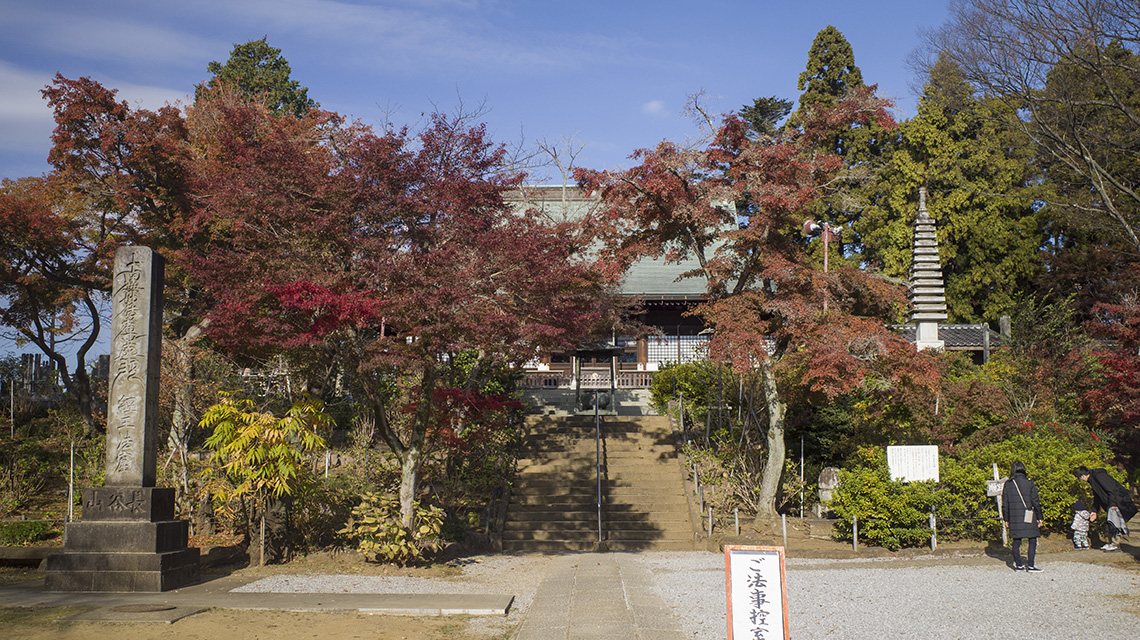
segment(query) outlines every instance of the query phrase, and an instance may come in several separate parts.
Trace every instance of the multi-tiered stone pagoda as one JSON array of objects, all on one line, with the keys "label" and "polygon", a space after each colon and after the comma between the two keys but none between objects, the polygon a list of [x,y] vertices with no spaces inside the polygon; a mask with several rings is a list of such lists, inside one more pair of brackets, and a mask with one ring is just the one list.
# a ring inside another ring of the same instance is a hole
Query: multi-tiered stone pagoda
[{"label": "multi-tiered stone pagoda", "polygon": [[920,350],[928,348],[943,349],[944,343],[939,336],[939,323],[948,319],[946,300],[934,220],[929,215],[926,208],[926,190],[923,186],[919,193],[919,207],[915,226],[912,264],[910,274],[909,298],[911,303],[909,321],[915,325],[915,345]]}]

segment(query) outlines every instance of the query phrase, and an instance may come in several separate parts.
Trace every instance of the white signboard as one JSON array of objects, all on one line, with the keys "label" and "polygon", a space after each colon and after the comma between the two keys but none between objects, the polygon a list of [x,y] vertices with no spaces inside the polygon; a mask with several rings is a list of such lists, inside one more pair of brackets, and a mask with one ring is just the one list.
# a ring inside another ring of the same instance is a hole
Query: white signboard
[{"label": "white signboard", "polygon": [[726,578],[728,613],[728,640],[768,640],[789,638],[785,577],[784,549],[780,547],[726,545]]},{"label": "white signboard", "polygon": [[900,480],[905,482],[935,480],[939,481],[939,468],[938,447],[934,445],[912,445],[908,446],[887,446],[887,458],[890,476],[894,480]]}]

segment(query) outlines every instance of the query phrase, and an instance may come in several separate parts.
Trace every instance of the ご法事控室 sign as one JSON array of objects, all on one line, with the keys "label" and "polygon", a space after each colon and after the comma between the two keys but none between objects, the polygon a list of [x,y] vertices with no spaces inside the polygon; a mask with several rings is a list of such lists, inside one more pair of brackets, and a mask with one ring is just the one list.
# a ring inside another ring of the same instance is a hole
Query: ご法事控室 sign
[{"label": "\u3054\u6cd5\u4e8b\u63a7\u5ba4 sign", "polygon": [[789,637],[786,595],[784,551],[782,547],[727,545],[725,549],[726,559],[726,579],[728,614],[728,640],[766,640],[781,639],[785,640]]}]

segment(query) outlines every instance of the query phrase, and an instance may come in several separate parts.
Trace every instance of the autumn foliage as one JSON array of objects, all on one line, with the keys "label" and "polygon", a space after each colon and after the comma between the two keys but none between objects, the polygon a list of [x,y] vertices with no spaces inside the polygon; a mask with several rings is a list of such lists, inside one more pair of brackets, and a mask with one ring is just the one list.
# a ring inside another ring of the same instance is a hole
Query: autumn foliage
[{"label": "autumn foliage", "polygon": [[798,125],[775,135],[748,135],[746,124],[734,115],[727,116],[705,144],[688,149],[667,141],[632,155],[640,164],[624,172],[579,171],[578,178],[584,189],[600,192],[602,204],[594,227],[602,230],[603,262],[618,273],[640,259],[691,260],[697,267],[687,275],[705,280],[708,299],[693,311],[715,330],[708,347],[711,359],[728,362],[740,372],[760,370],[764,383],[768,421],[765,429],[768,451],[760,513],[772,514],[784,457],[783,433],[786,402],[796,393],[816,394],[828,399],[861,386],[869,375],[889,383],[904,376],[928,387],[937,377],[927,358],[916,357],[911,346],[883,326],[905,303],[904,290],[856,267],[840,267],[823,274],[810,258],[803,232],[803,218],[810,205],[824,201],[855,177],[834,145],[837,131],[854,128],[888,128],[893,125],[884,101],[873,96],[874,87],[855,90],[834,106],[818,105],[799,114]]}]

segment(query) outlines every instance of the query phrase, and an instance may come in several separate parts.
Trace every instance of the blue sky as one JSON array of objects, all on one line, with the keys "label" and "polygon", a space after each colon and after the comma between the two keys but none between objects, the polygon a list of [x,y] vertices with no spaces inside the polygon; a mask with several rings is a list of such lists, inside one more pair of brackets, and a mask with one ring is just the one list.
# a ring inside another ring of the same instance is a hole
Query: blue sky
[{"label": "blue sky", "polygon": [[[659,0],[655,2],[528,0],[97,0],[0,0],[0,179],[45,174],[53,121],[39,91],[59,72],[70,78],[88,76],[120,92],[118,97],[144,109],[187,102],[195,85],[209,78],[208,62],[227,60],[233,45],[266,36],[291,64],[293,75],[323,107],[372,125],[386,120],[415,127],[428,111],[483,107],[489,131],[498,142],[527,145],[572,136],[581,147],[576,166],[613,169],[629,166],[628,155],[665,139],[681,140],[697,131],[681,110],[688,95],[704,90],[713,113],[725,113],[768,94],[797,100],[796,84],[816,32],[832,23],[852,44],[866,83],[878,83],[881,95],[896,100],[900,119],[914,115],[913,75],[905,60],[919,43],[919,31],[939,26],[946,18],[946,2],[917,0],[834,1]],[[0,351],[27,350],[0,339]],[[537,172],[531,182],[549,182],[550,173]]]},{"label": "blue sky", "polygon": [[294,77],[326,108],[373,125],[386,120],[416,126],[425,112],[483,105],[488,111],[483,118],[495,139],[505,143],[555,141],[571,135],[583,146],[576,164],[593,168],[624,168],[630,153],[666,138],[680,140],[696,130],[681,110],[687,95],[704,89],[714,113],[728,112],[761,95],[798,99],[796,83],[815,33],[832,23],[851,41],[866,83],[878,83],[881,95],[896,100],[901,118],[914,115],[913,75],[905,59],[918,44],[920,30],[939,26],[946,17],[945,2],[916,0],[836,1],[704,0],[640,2],[581,0],[196,0],[188,3],[159,0],[0,0],[0,179],[44,174],[53,122],[39,91],[58,71],[71,79],[85,75],[120,91],[119,97],[144,108],[188,101],[194,85],[208,79],[207,63],[227,60],[233,45],[266,36],[291,64]]}]

